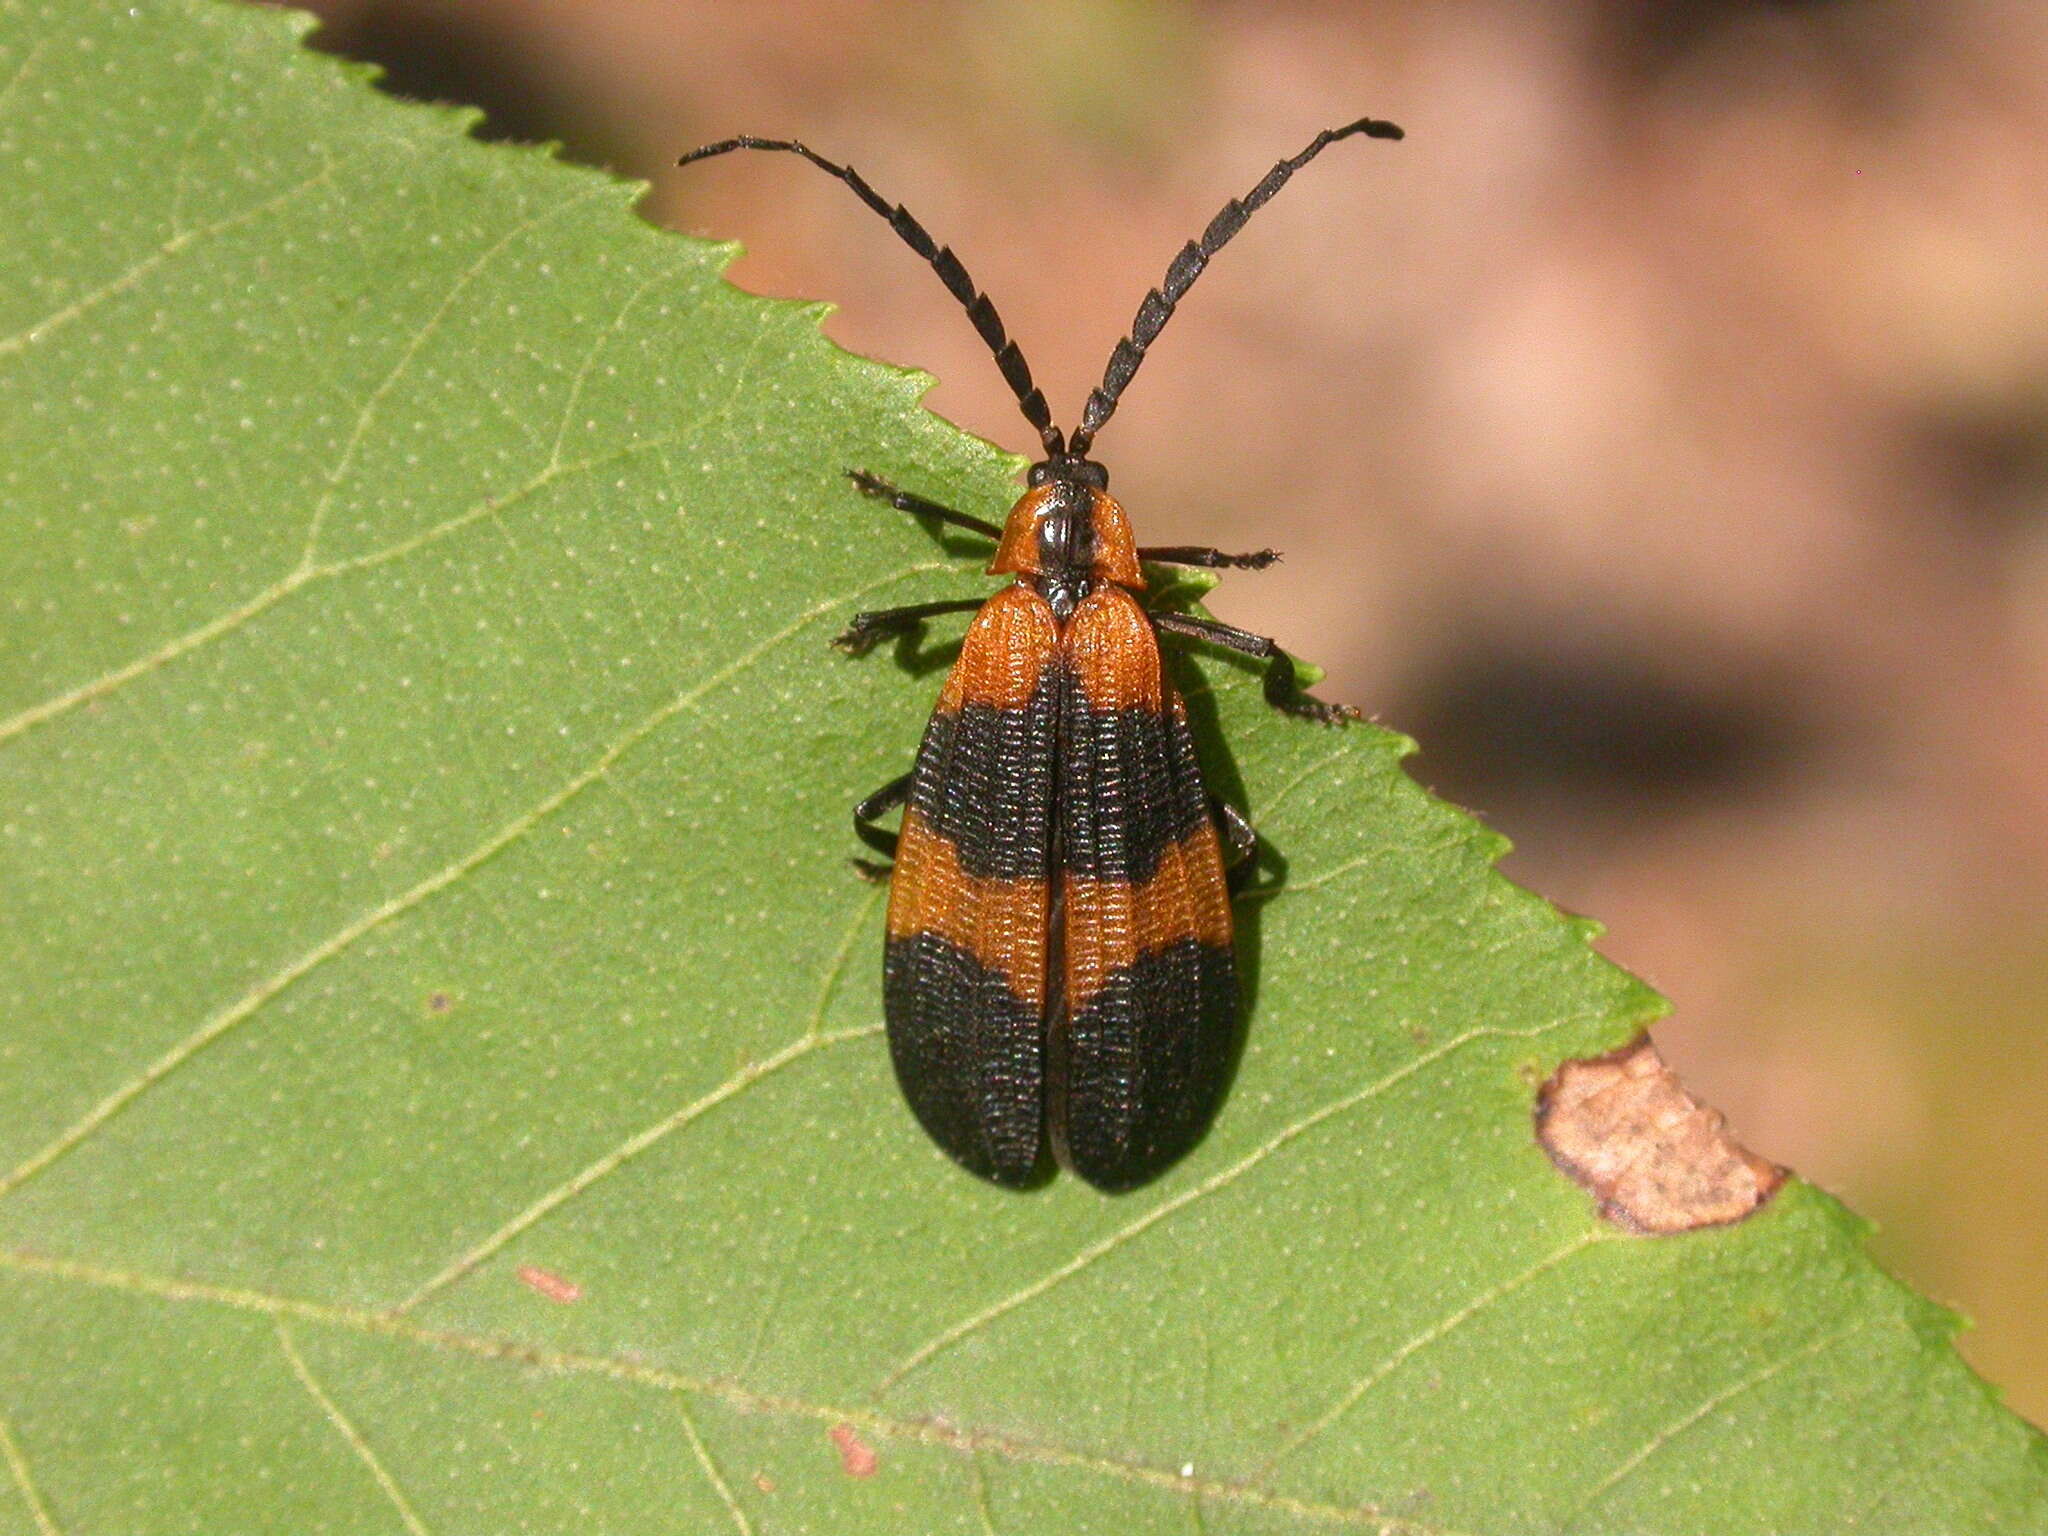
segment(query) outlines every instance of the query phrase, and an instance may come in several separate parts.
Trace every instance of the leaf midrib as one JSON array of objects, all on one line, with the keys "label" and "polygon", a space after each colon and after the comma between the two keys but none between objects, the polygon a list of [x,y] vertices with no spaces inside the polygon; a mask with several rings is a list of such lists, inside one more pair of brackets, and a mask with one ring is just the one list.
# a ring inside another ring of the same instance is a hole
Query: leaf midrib
[{"label": "leaf midrib", "polygon": [[429,1327],[371,1309],[186,1280],[0,1249],[0,1270],[183,1305],[210,1306],[325,1327],[363,1337],[385,1339],[515,1367],[603,1377],[619,1383],[711,1400],[737,1412],[830,1425],[848,1424],[882,1438],[950,1451],[967,1457],[992,1456],[1011,1462],[1063,1467],[1187,1498],[1256,1508],[1322,1524],[1371,1530],[1383,1536],[1481,1536],[1472,1532],[1389,1516],[1372,1506],[1328,1503],[1235,1481],[1183,1474],[1180,1470],[936,1420],[889,1415],[869,1406],[834,1404],[790,1395],[761,1393],[730,1380],[702,1378],[620,1357],[559,1350],[492,1335]]}]

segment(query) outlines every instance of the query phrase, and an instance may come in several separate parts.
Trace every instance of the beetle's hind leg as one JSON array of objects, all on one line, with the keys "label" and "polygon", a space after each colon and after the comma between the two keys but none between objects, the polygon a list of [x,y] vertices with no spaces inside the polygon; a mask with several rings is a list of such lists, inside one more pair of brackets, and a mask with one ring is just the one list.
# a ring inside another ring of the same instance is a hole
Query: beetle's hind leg
[{"label": "beetle's hind leg", "polygon": [[1226,801],[1212,795],[1210,799],[1210,812],[1226,851],[1225,876],[1227,889],[1233,896],[1239,893],[1256,870],[1259,835],[1244,813]]},{"label": "beetle's hind leg", "polygon": [[851,655],[864,654],[884,637],[908,632],[919,628],[926,619],[946,614],[976,611],[988,600],[983,597],[910,605],[889,609],[856,613],[845,628],[831,643]]},{"label": "beetle's hind leg", "polygon": [[874,824],[889,811],[908,802],[915,773],[907,771],[858,803],[852,812],[856,835],[869,847],[884,856],[881,862],[857,858],[849,861],[863,878],[871,882],[880,882],[888,877],[897,851],[899,835]]},{"label": "beetle's hind leg", "polygon": [[922,517],[929,517],[979,534],[993,541],[1000,541],[1003,530],[995,524],[952,509],[923,497],[903,491],[892,484],[862,469],[847,469],[845,474],[866,495],[885,502],[896,509]]},{"label": "beetle's hind leg", "polygon": [[1327,724],[1337,724],[1364,717],[1363,712],[1351,706],[1327,704],[1313,699],[1301,691],[1292,658],[1271,639],[1217,622],[1169,612],[1153,612],[1152,620],[1160,629],[1215,643],[1267,661],[1263,690],[1266,703],[1286,713]]}]

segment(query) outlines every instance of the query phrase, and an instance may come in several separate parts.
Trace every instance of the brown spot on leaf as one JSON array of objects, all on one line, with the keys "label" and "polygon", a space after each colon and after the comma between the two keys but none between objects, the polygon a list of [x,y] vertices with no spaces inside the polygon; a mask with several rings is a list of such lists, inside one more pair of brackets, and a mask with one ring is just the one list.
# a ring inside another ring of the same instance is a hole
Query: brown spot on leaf
[{"label": "brown spot on leaf", "polygon": [[1742,1220],[1764,1205],[1782,1185],[1787,1172],[1746,1150],[1729,1132],[1720,1113],[1693,1100],[1646,1035],[1612,1054],[1562,1064],[1537,1095],[1536,1123],[1539,1141],[1559,1168],[1596,1197],[1602,1216],[1629,1231],[1646,1234],[1670,1233]]},{"label": "brown spot on leaf", "polygon": [[771,1494],[775,1492],[777,1485],[774,1480],[766,1471],[755,1473],[753,1482],[758,1491],[764,1494]]},{"label": "brown spot on leaf", "polygon": [[547,1299],[560,1304],[571,1304],[581,1300],[583,1295],[580,1285],[548,1270],[532,1265],[524,1265],[515,1270],[517,1280]]},{"label": "brown spot on leaf", "polygon": [[829,1436],[838,1451],[842,1471],[847,1475],[856,1478],[872,1477],[878,1469],[879,1459],[875,1451],[863,1443],[853,1425],[841,1422],[830,1429]]},{"label": "brown spot on leaf", "polygon": [[452,1007],[452,997],[444,991],[434,991],[428,995],[426,1002],[428,1010],[433,1013],[445,1013]]}]

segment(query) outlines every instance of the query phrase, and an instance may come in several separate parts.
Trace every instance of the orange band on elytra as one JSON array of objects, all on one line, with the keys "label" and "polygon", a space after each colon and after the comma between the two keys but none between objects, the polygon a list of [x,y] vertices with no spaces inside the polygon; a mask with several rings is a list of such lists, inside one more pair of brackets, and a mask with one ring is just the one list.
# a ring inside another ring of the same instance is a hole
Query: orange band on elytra
[{"label": "orange band on elytra", "polygon": [[975,617],[939,698],[937,709],[956,711],[969,702],[997,708],[1022,708],[1038,693],[1047,667],[1058,657],[1059,633],[1050,605],[1038,593],[1018,584],[992,595]]},{"label": "orange band on elytra", "polygon": [[1062,637],[1061,655],[1091,707],[1102,710],[1136,707],[1164,710],[1167,691],[1160,654],[1150,619],[1135,598],[1115,586],[1096,589],[1077,606]]},{"label": "orange band on elytra", "polygon": [[1046,988],[1050,885],[1045,879],[985,879],[966,874],[951,840],[929,827],[914,811],[906,811],[900,831],[887,916],[887,933],[894,940],[928,932],[972,955],[982,966],[1003,976],[1014,994],[1035,1006],[1043,1006]]},{"label": "orange band on elytra", "polygon": [[1233,940],[1232,912],[1215,827],[1207,823],[1165,852],[1153,877],[1139,884],[1069,874],[1064,875],[1065,993],[1067,1009],[1078,1012],[1115,972],[1129,968],[1142,956],[1185,940],[1227,949]]}]

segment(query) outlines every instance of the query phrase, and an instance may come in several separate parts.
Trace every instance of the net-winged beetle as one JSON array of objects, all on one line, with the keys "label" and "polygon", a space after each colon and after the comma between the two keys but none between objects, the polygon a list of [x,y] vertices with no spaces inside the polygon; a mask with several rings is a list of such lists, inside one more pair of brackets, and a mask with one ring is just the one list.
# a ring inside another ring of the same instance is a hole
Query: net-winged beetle
[{"label": "net-winged beetle", "polygon": [[[1096,1187],[1115,1192],[1146,1182],[1175,1161],[1203,1134],[1227,1082],[1240,1009],[1225,842],[1238,869],[1248,868],[1257,840],[1245,818],[1204,791],[1182,700],[1163,671],[1160,630],[1219,644],[1265,660],[1264,698],[1285,713],[1333,724],[1358,714],[1302,695],[1291,659],[1271,640],[1210,620],[1143,607],[1144,562],[1259,569],[1278,558],[1271,550],[1235,555],[1204,547],[1139,547],[1091,449],[1152,344],[1206,264],[1289,179],[1330,144],[1355,135],[1399,140],[1399,127],[1370,117],[1324,132],[1218,213],[1147,294],[1070,435],[1059,430],[1019,348],[957,257],[856,173],[794,141],[739,136],[691,151],[681,165],[742,149],[792,152],[845,184],[930,265],[967,313],[1044,447],[1002,528],[849,469],[858,490],[903,511],[984,535],[997,546],[987,572],[1015,578],[993,596],[858,613],[835,643],[855,653],[944,613],[975,612],[910,771],[861,802],[854,814],[862,838],[891,856],[883,1009],[901,1090],[930,1136],[968,1170],[1005,1186],[1032,1183],[1046,1153]],[[898,805],[904,814],[893,835],[873,823]]]}]

